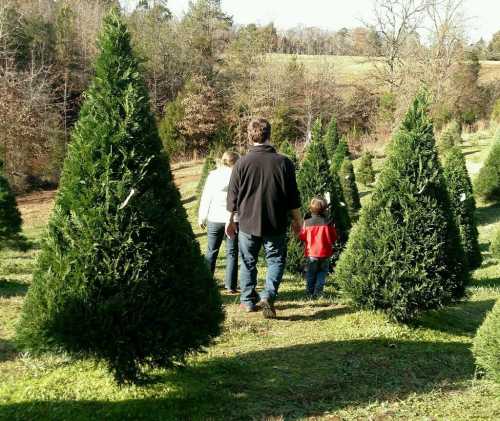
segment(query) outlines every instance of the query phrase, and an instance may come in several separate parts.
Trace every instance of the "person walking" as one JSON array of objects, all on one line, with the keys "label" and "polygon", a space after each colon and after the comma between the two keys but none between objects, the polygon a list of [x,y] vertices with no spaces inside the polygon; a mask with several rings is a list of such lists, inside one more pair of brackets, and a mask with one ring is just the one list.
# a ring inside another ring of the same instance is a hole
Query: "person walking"
[{"label": "person walking", "polygon": [[[220,248],[225,236],[225,227],[231,214],[226,210],[227,193],[232,171],[234,166],[239,158],[239,156],[236,152],[228,151],[223,154],[220,167],[210,172],[207,178],[202,194],[199,208],[198,219],[200,227],[207,230],[208,243],[205,258],[213,275],[215,271],[217,259],[219,254]],[[226,257],[225,280],[225,288],[228,293],[237,293],[238,265],[238,239],[236,235],[234,238],[226,238]]]},{"label": "person walking", "polygon": [[326,200],[322,197],[316,197],[311,200],[309,209],[311,213],[311,217],[305,219],[304,225],[298,238],[305,243],[304,251],[307,260],[306,283],[306,293],[311,298],[319,298],[323,293],[324,287],[329,271],[330,259],[333,254],[333,245],[338,237],[333,221],[329,221],[326,216],[328,205]]},{"label": "person walking", "polygon": [[[226,228],[226,233],[229,238],[234,238],[238,233],[241,262],[240,266],[241,308],[248,313],[261,308],[264,318],[276,318],[276,313],[274,304],[286,265],[287,235],[290,215],[294,232],[298,235],[301,229],[300,199],[296,181],[295,168],[290,159],[276,152],[275,148],[270,145],[271,126],[267,120],[259,118],[251,121],[248,126],[248,138],[251,145],[249,153],[239,160],[232,173],[227,196],[227,210],[231,213]],[[259,251],[263,246],[267,265],[267,272],[264,290],[257,294],[257,266]]]}]

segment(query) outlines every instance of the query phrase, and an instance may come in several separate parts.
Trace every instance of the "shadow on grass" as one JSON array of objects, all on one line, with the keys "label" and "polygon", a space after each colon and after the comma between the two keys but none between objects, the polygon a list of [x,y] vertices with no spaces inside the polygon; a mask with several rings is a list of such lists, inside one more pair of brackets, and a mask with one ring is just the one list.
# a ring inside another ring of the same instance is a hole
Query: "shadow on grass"
[{"label": "shadow on grass", "polygon": [[28,285],[16,281],[3,278],[0,278],[0,298],[6,298],[22,296],[26,294],[28,289]]},{"label": "shadow on grass", "polygon": [[2,239],[2,246],[1,244],[2,249],[9,249],[19,251],[26,252],[34,248],[38,243],[28,240],[24,235],[20,234],[13,237],[5,239]]},{"label": "shadow on grass", "polygon": [[464,154],[462,155],[466,156],[474,154],[480,152],[480,150],[478,149],[475,149],[473,150],[468,151],[462,153]]},{"label": "shadow on grass", "polygon": [[87,401],[33,401],[4,404],[0,409],[1,419],[52,419],[57,414],[57,419],[130,419],[201,420],[214,419],[247,420],[277,417],[293,420],[316,416],[349,406],[360,406],[379,401],[398,401],[415,394],[422,394],[444,387],[448,390],[459,390],[461,381],[472,378],[474,374],[474,363],[468,345],[463,343],[393,341],[374,339],[342,341],[290,346],[240,354],[232,358],[218,358],[174,372],[169,372],[156,376],[155,381],[165,383],[168,394],[113,402],[103,400]]},{"label": "shadow on grass", "polygon": [[278,312],[277,320],[296,321],[304,321],[325,320],[347,314],[351,314],[355,312],[354,308],[348,307],[338,307],[326,309],[321,309],[321,307],[318,307],[320,310],[308,315],[300,314],[301,315],[280,316]]},{"label": "shadow on grass", "polygon": [[418,321],[414,322],[414,326],[427,328],[452,334],[473,337],[485,318],[486,314],[495,304],[495,299],[480,301],[471,301],[461,302],[449,307],[440,310],[430,311],[424,314]]},{"label": "shadow on grass", "polygon": [[366,191],[360,192],[359,193],[359,198],[362,199],[364,197],[373,193],[373,189],[371,189]]},{"label": "shadow on grass", "polygon": [[500,222],[500,204],[493,204],[486,207],[481,207],[476,209],[476,217],[478,225],[487,225],[496,223]]},{"label": "shadow on grass", "polygon": [[194,194],[193,196],[188,197],[182,200],[181,203],[184,205],[194,202],[197,198]]},{"label": "shadow on grass", "polygon": [[470,283],[470,286],[474,287],[493,288],[500,288],[500,277],[495,277],[497,278],[476,279],[472,279]]},{"label": "shadow on grass", "polygon": [[[3,362],[8,361],[14,359],[17,354],[17,350],[14,344],[10,341],[4,339],[0,339],[0,362]],[[0,415],[1,413],[1,408],[0,410]]]}]

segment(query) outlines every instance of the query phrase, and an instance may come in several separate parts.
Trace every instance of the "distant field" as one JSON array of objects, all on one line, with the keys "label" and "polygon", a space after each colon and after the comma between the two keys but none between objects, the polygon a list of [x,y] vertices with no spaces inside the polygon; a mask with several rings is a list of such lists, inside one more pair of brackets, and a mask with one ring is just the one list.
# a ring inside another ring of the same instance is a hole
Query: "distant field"
[{"label": "distant field", "polygon": [[[309,68],[313,66],[333,66],[334,70],[337,75],[339,82],[346,83],[358,82],[364,78],[373,69],[377,59],[359,56],[332,56],[298,55],[297,59],[300,63],[304,63]],[[500,80],[500,61],[481,61],[480,81],[484,83],[496,80]],[[287,54],[272,54],[271,56],[278,62],[285,62],[294,56]]]}]

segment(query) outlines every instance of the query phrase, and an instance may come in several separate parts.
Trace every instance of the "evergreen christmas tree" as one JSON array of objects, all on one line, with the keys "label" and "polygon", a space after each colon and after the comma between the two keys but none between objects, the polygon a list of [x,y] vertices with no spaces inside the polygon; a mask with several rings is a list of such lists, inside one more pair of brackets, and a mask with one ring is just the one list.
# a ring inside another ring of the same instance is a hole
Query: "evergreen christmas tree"
[{"label": "evergreen christmas tree", "polygon": [[170,367],[209,343],[219,333],[223,315],[217,287],[202,257],[173,180],[167,157],[163,151],[153,115],[150,111],[148,93],[130,44],[130,35],[117,9],[113,9],[104,20],[99,42],[100,52],[96,64],[94,80],[87,92],[65,161],[60,187],[29,292],[25,301],[18,330],[18,341],[30,351],[62,350],[80,355],[88,355],[105,361],[119,383],[138,380],[141,367]]},{"label": "evergreen christmas tree", "polygon": [[293,111],[290,106],[282,105],[277,107],[271,121],[272,126],[271,137],[271,142],[276,148],[281,149],[281,144],[284,142],[293,142],[300,136],[296,121],[293,117]]},{"label": "evergreen christmas tree", "polygon": [[459,229],[465,254],[470,269],[478,268],[481,264],[482,260],[478,239],[478,232],[475,219],[475,212],[476,208],[471,181],[468,174],[464,157],[461,151],[458,147],[452,147],[445,158],[444,167],[444,174],[455,218],[456,223]]},{"label": "evergreen christmas tree", "polygon": [[[309,205],[312,198],[316,196],[323,196],[330,200],[330,216],[335,223],[340,236],[339,243],[337,249],[346,241],[350,227],[350,220],[340,184],[339,178],[337,174],[331,175],[329,166],[326,155],[325,145],[322,141],[321,133],[322,133],[320,119],[315,122],[312,132],[313,136],[310,143],[307,148],[304,159],[297,176],[297,182],[301,197],[302,205],[301,210],[304,216],[309,214]],[[299,272],[303,264],[303,246],[294,238],[289,241],[287,266],[291,272]]]},{"label": "evergreen christmas tree", "polygon": [[16,199],[7,179],[3,172],[3,162],[0,160],[0,241],[3,244],[12,240],[20,239],[22,222],[21,215],[17,207]]},{"label": "evergreen christmas tree", "polygon": [[497,228],[493,236],[490,247],[490,250],[492,254],[495,258],[500,259],[500,227],[498,228]]},{"label": "evergreen christmas tree", "polygon": [[294,163],[296,170],[298,170],[299,161],[298,160],[297,154],[295,149],[290,142],[286,141],[285,141],[281,143],[279,150],[280,153],[286,156]]},{"label": "evergreen christmas tree", "polygon": [[342,138],[339,143],[331,160],[331,171],[334,173],[339,173],[340,169],[345,158],[350,157],[347,141],[345,138]]},{"label": "evergreen christmas tree", "polygon": [[468,272],[458,230],[455,223],[442,171],[435,148],[432,123],[430,119],[426,93],[420,93],[414,101],[393,140],[386,163],[377,183],[371,202],[362,209],[359,221],[351,233],[349,242],[337,265],[337,281],[358,307],[383,310],[393,319],[404,321],[412,319],[422,310],[437,308],[463,296],[468,278]]},{"label": "evergreen christmas tree", "polygon": [[361,208],[361,204],[354,171],[352,163],[349,158],[345,158],[339,172],[339,178],[341,185],[343,194],[348,211],[351,221],[357,221],[359,212]]},{"label": "evergreen christmas tree", "polygon": [[329,123],[323,139],[328,157],[329,160],[332,160],[340,140],[340,137],[338,132],[337,123],[335,116],[332,117]]},{"label": "evergreen christmas tree", "polygon": [[216,168],[216,161],[214,157],[210,154],[205,158],[204,163],[202,169],[201,175],[196,188],[196,194],[201,195],[207,178],[209,173]]},{"label": "evergreen christmas tree", "polygon": [[488,156],[475,181],[475,192],[483,199],[487,201],[500,201],[500,132],[498,132]]},{"label": "evergreen christmas tree", "polygon": [[366,186],[375,182],[375,173],[373,167],[373,161],[372,163],[373,157],[370,152],[365,152],[362,156],[360,162],[357,173],[357,180]]}]

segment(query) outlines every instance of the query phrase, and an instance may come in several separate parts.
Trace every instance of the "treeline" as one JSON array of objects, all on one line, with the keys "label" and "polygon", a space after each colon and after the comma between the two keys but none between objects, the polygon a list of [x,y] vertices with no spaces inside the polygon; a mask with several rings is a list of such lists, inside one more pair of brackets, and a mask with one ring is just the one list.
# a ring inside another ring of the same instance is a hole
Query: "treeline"
[{"label": "treeline", "polygon": [[[273,142],[278,143],[286,140],[294,144],[310,140],[313,121],[336,115],[340,134],[345,135],[352,153],[360,152],[368,143],[386,140],[421,83],[426,83],[434,97],[434,116],[439,127],[454,119],[463,126],[488,116],[497,91],[496,86],[478,86],[480,64],[477,55],[470,57],[464,40],[454,34],[440,33],[433,45],[423,45],[406,22],[398,33],[406,35],[394,40],[387,36],[390,32],[375,23],[364,28],[344,29],[333,33],[312,28],[299,28],[281,32],[272,25],[238,25],[224,12],[218,0],[198,0],[191,2],[185,14],[180,19],[173,16],[165,0],[142,0],[126,16],[134,47],[142,59],[143,70],[165,148],[173,159],[184,159],[206,154],[209,150],[231,147],[244,148],[246,144],[245,129],[250,118],[256,114],[270,119],[273,125]],[[17,191],[57,184],[71,129],[78,116],[83,93],[92,75],[91,65],[97,52],[96,40],[103,16],[111,6],[119,6],[117,0],[0,0],[0,144],[7,177]],[[304,65],[299,54],[377,56],[361,82],[339,80],[335,67],[330,60],[318,57],[314,65]],[[274,55],[278,51],[291,56]]]}]

